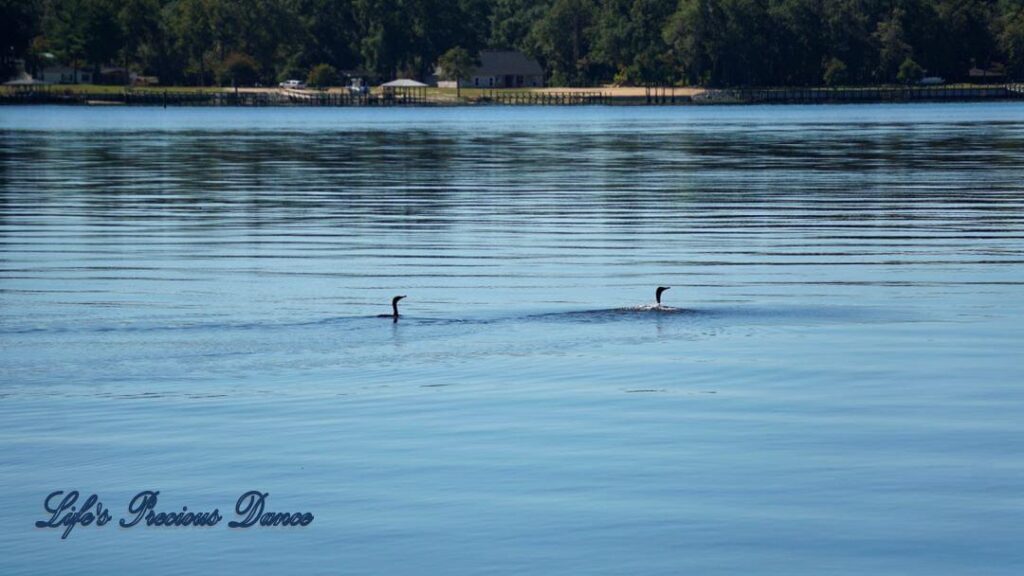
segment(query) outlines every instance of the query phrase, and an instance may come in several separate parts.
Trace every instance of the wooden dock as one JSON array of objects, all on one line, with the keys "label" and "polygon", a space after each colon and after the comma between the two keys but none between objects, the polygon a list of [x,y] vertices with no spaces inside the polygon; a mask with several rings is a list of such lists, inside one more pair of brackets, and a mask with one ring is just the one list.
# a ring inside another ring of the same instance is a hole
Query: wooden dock
[{"label": "wooden dock", "polygon": [[191,90],[148,88],[99,91],[81,91],[49,86],[31,86],[0,89],[0,104],[128,105],[133,106],[222,106],[245,107],[300,106],[329,107],[483,105],[522,106],[644,105],[649,106],[744,104],[817,104],[993,101],[1024,99],[1024,82],[998,85],[914,86],[895,86],[852,88],[817,88],[709,89],[700,91],[663,86],[649,86],[632,90],[629,95],[617,94],[609,90],[489,90],[462,101],[445,100],[421,87],[397,87],[371,93],[285,89],[269,90]]},{"label": "wooden dock", "polygon": [[908,86],[895,86],[852,88],[776,88],[754,89],[726,89],[708,90],[694,99],[695,103],[708,104],[828,104],[863,103],[949,102],[1016,100],[1024,98],[1024,85],[1018,84],[996,85]]},{"label": "wooden dock", "polygon": [[491,90],[476,98],[475,103],[479,104],[541,106],[564,106],[595,105],[600,104],[605,105],[612,104],[612,97],[607,93],[599,91],[569,91],[563,92],[541,91],[515,91]]},{"label": "wooden dock", "polygon": [[47,87],[18,87],[0,92],[0,104],[126,105],[135,106],[220,106],[245,107],[302,106],[337,107],[366,106],[420,106],[429,104],[424,90],[416,88],[401,88],[384,91],[378,94],[281,89],[265,91],[164,90],[156,89],[126,89],[118,91],[91,92],[66,90]]}]

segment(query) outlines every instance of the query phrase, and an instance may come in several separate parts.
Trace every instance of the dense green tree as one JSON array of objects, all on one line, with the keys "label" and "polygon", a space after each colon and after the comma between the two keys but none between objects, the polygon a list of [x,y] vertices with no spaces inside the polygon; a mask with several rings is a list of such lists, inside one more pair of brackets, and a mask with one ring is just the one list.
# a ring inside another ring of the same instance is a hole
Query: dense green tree
[{"label": "dense green tree", "polygon": [[831,86],[838,86],[848,82],[848,68],[844,62],[837,58],[833,57],[826,63],[823,75],[823,79],[826,85]]},{"label": "dense green tree", "polygon": [[257,62],[263,79],[269,82],[275,78],[277,67],[283,67],[282,61],[300,28],[299,21],[282,0],[207,0],[207,12],[213,39],[213,48],[216,60],[222,61],[232,52],[247,53]]},{"label": "dense green tree", "polygon": [[144,65],[149,59],[154,48],[162,48],[160,21],[160,4],[158,0],[123,0],[116,15],[118,24],[122,32],[121,59],[127,69],[131,62]]},{"label": "dense green tree", "polygon": [[596,14],[596,6],[594,0],[556,0],[554,4],[540,20],[535,23],[530,35],[533,50],[544,62],[554,84],[569,85],[585,84],[589,80],[591,63],[588,57],[591,45],[591,30]]},{"label": "dense green tree", "polygon": [[834,59],[842,63],[845,69],[842,82],[862,83],[870,81],[874,71],[875,49],[870,36],[874,25],[871,14],[862,8],[862,0],[824,0],[822,8],[823,16],[823,80],[828,81],[824,76]]},{"label": "dense green tree", "polygon": [[57,58],[71,66],[77,71],[85,62],[85,45],[84,31],[76,15],[80,8],[80,2],[68,1],[53,2],[47,5],[44,20],[44,25],[46,32],[46,45]]},{"label": "dense green tree", "polygon": [[921,79],[924,74],[924,69],[912,58],[907,56],[901,64],[897,74],[897,80],[902,83],[912,83]]},{"label": "dense green tree", "polygon": [[86,61],[98,68],[100,64],[112,62],[116,60],[123,46],[123,32],[118,17],[120,6],[119,0],[82,0],[82,10],[74,17],[80,21],[84,38],[83,46]]},{"label": "dense green tree", "polygon": [[669,19],[662,35],[669,47],[669,56],[676,65],[681,75],[691,84],[702,84],[711,81],[712,56],[708,52],[708,46],[718,27],[718,10],[713,0],[681,0],[676,11]]},{"label": "dense green tree", "polygon": [[1005,0],[1000,3],[999,14],[996,20],[996,41],[1001,52],[1005,55],[1007,71],[1011,76],[1020,79],[1024,79],[1024,0]]},{"label": "dense green tree", "polygon": [[28,2],[24,0],[0,0],[0,36],[3,40],[0,49],[0,75],[8,76],[14,73],[14,60],[18,57],[29,53],[33,40],[39,32],[39,28],[42,17],[42,5],[37,2]]},{"label": "dense green tree", "polygon": [[906,60],[912,56],[912,48],[905,40],[903,21],[905,12],[898,8],[894,8],[888,18],[879,22],[873,35],[878,47],[878,56],[879,60],[876,75],[881,81],[891,81],[896,78],[899,68]]},{"label": "dense green tree", "polygon": [[247,54],[238,52],[233,52],[227,56],[220,66],[218,72],[218,80],[222,86],[230,85],[234,87],[241,86],[248,86],[257,82],[260,77],[260,70],[259,63],[251,56]]},{"label": "dense green tree", "polygon": [[472,54],[485,47],[519,49],[542,61],[552,84],[584,85],[609,82],[632,84],[686,83],[717,86],[798,85],[893,82],[917,70],[953,81],[966,79],[969,67],[1003,68],[1014,78],[1024,77],[1024,0],[0,0],[0,29],[3,39],[0,68],[10,74],[16,58],[25,58],[31,66],[34,55],[50,51],[62,62],[78,69],[118,63],[170,83],[210,84],[230,54],[248,54],[254,61],[260,83],[304,75],[319,63],[386,79],[400,75],[427,77],[442,54],[459,45]]},{"label": "dense green tree", "polygon": [[206,0],[179,0],[171,3],[165,13],[168,23],[168,31],[173,38],[174,49],[181,57],[181,68],[179,76],[194,84],[205,85],[210,81],[213,68],[217,59],[213,53],[214,35]]},{"label": "dense green tree", "polygon": [[823,11],[825,3],[815,0],[775,0],[769,4],[769,16],[774,25],[769,28],[767,47],[770,51],[771,67],[768,71],[769,78],[782,78],[784,84],[797,85],[817,84],[823,78],[823,64],[826,68],[834,56],[826,56],[829,52],[828,27],[820,25],[827,17]]},{"label": "dense green tree", "polygon": [[664,23],[675,10],[676,2],[667,0],[607,0],[602,5],[594,31],[594,62],[596,66],[602,66],[613,74],[615,82],[622,84],[644,84],[676,80],[676,70],[671,64],[666,41],[662,34]]},{"label": "dense green tree", "polygon": [[992,33],[992,25],[995,14],[993,8],[994,3],[987,0],[941,0],[935,4],[936,16],[936,24],[928,46],[920,46],[927,51],[917,50],[917,54],[923,58],[926,53],[930,56],[923,63],[930,73],[952,78],[960,75],[974,63],[988,67],[995,58],[997,40]]},{"label": "dense green tree", "polygon": [[419,0],[407,15],[411,21],[410,51],[405,68],[406,75],[423,77],[429,74],[440,56],[453,46],[461,46],[472,52],[479,50],[485,43],[487,13],[485,5],[477,1]]},{"label": "dense green tree", "polygon": [[399,70],[408,66],[412,47],[412,35],[405,17],[405,0],[353,0],[359,36],[359,51],[364,68],[381,76],[392,78],[396,76]]},{"label": "dense green tree", "polygon": [[441,56],[438,62],[441,78],[445,80],[456,82],[457,97],[461,97],[461,82],[469,78],[470,74],[475,66],[478,65],[478,60],[474,57],[465,49],[461,47],[456,47],[449,50]]},{"label": "dense green tree", "polygon": [[329,64],[325,63],[321,63],[313,67],[307,78],[307,84],[314,87],[320,88],[324,88],[341,84],[341,78],[336,68]]},{"label": "dense green tree", "polygon": [[539,21],[550,7],[552,0],[491,0],[489,46],[493,48],[504,49],[517,49],[531,52],[533,47],[529,40],[531,30],[534,24]]},{"label": "dense green tree", "polygon": [[292,0],[290,8],[296,16],[297,28],[294,32],[294,50],[285,56],[285,62],[281,72],[286,78],[305,77],[305,74],[298,74],[294,71],[308,70],[318,63],[328,63],[341,70],[356,70],[360,65],[360,38],[358,34],[356,16],[351,2],[332,0]]}]

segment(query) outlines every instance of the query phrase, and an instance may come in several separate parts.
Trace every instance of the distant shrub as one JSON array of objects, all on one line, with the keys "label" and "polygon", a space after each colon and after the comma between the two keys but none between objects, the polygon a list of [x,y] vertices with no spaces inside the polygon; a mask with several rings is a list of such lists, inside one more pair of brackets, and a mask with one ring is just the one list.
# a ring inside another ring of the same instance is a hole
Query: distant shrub
[{"label": "distant shrub", "polygon": [[838,86],[848,81],[848,69],[845,63],[840,59],[833,57],[826,63],[823,75],[823,80],[826,85],[831,86]]},{"label": "distant shrub", "polygon": [[222,63],[218,71],[218,80],[221,85],[243,86],[255,84],[259,77],[259,67],[255,59],[247,54],[237,52],[228,55]]},{"label": "distant shrub", "polygon": [[315,87],[326,87],[339,85],[341,82],[340,76],[335,68],[328,64],[323,63],[315,66],[310,72],[307,81],[307,85]]},{"label": "distant shrub", "polygon": [[277,78],[278,82],[282,82],[293,79],[299,79],[308,78],[309,70],[296,64],[289,63],[278,73]]},{"label": "distant shrub", "polygon": [[924,69],[909,56],[901,64],[896,78],[903,83],[912,83],[921,79],[924,75]]}]

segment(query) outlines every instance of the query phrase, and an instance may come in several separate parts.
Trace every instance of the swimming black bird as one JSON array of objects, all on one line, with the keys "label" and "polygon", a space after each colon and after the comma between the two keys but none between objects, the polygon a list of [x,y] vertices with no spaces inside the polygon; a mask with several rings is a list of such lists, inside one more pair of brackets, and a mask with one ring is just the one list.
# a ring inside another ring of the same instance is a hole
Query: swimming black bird
[{"label": "swimming black bird", "polygon": [[658,287],[656,290],[656,302],[659,307],[661,304],[661,296],[663,292],[670,289],[672,287]]},{"label": "swimming black bird", "polygon": [[392,300],[392,304],[393,312],[391,315],[383,314],[377,316],[380,318],[393,318],[394,322],[397,322],[400,315],[398,309],[398,302],[402,299],[407,297],[404,295],[397,295]]}]

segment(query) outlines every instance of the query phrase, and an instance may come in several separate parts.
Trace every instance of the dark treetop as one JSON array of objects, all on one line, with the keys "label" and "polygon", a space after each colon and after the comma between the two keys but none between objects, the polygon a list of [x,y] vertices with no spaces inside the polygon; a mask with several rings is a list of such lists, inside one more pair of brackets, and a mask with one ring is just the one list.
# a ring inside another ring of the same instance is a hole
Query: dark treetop
[{"label": "dark treetop", "polygon": [[1024,0],[119,0],[0,0],[4,72],[11,73],[16,58],[25,58],[30,68],[54,60],[85,70],[113,63],[159,79],[163,84],[269,83],[288,78],[303,78],[320,63],[385,79],[397,76],[425,77],[443,53],[458,46],[474,53],[484,48],[515,48],[539,60],[553,85],[590,85],[609,82],[708,85],[712,86],[856,84],[910,81],[929,74],[953,81],[964,79],[972,67],[1006,73],[1008,78],[1024,77]]}]

